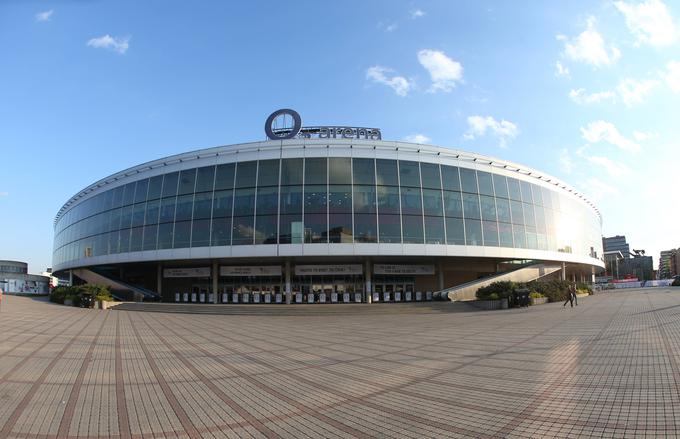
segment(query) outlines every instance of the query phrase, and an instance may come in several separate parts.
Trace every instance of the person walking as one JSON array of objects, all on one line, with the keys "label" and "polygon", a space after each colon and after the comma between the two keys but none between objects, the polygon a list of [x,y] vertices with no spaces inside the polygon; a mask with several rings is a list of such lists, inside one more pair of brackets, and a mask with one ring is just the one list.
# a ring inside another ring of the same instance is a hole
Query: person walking
[{"label": "person walking", "polygon": [[577,292],[576,284],[574,283],[572,283],[570,287],[571,293],[573,295],[574,305],[577,306],[578,306]]},{"label": "person walking", "polygon": [[575,293],[572,292],[573,287],[571,284],[568,288],[567,294],[567,298],[564,303],[562,307],[566,307],[566,305],[569,301],[571,307],[573,307],[574,306],[573,301],[574,301]]}]

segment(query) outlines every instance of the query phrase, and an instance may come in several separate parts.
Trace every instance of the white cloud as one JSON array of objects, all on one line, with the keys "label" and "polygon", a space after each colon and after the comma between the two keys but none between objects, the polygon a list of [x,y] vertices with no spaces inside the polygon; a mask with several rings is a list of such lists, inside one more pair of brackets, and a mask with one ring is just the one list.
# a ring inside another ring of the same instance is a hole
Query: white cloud
[{"label": "white cloud", "polygon": [[629,107],[642,102],[652,90],[660,82],[651,79],[639,81],[631,78],[627,78],[620,81],[619,85],[617,87],[617,91],[624,104]]},{"label": "white cloud", "polygon": [[667,65],[667,71],[664,76],[666,83],[671,90],[676,93],[680,92],[680,61],[670,61]]},{"label": "white cloud", "polygon": [[414,143],[423,144],[427,143],[431,141],[431,138],[422,134],[413,134],[405,137],[404,136],[404,140],[407,142]]},{"label": "white cloud", "polygon": [[507,140],[515,137],[520,133],[517,125],[509,121],[503,120],[498,121],[489,115],[485,117],[476,115],[467,118],[468,126],[468,131],[464,134],[464,138],[471,140],[484,135],[488,132],[489,134],[499,138],[500,142],[500,147],[505,148],[507,145]]},{"label": "white cloud", "polygon": [[95,48],[102,48],[112,50],[120,54],[124,54],[129,47],[129,43],[130,37],[117,38],[109,36],[108,34],[101,37],[91,39],[87,42],[87,46]]},{"label": "white cloud", "polygon": [[412,81],[409,80],[402,76],[392,75],[394,76],[387,76],[394,71],[393,70],[382,66],[373,66],[368,69],[366,73],[366,77],[374,82],[386,85],[393,89],[398,96],[406,96],[412,87]]},{"label": "white cloud", "polygon": [[589,104],[598,103],[607,100],[615,98],[615,93],[610,91],[599,92],[595,93],[588,94],[585,89],[581,88],[577,89],[572,89],[569,94],[569,97],[575,102],[579,104]]},{"label": "white cloud", "polygon": [[53,10],[47,10],[49,11],[44,11],[36,14],[34,19],[38,22],[43,22],[50,21],[51,17],[53,13]]},{"label": "white cloud", "polygon": [[568,68],[569,67],[564,66],[560,61],[557,61],[555,65],[555,76],[560,77],[570,77],[570,72]]},{"label": "white cloud", "polygon": [[619,190],[615,187],[608,184],[595,177],[590,177],[580,185],[588,196],[593,202],[598,202],[611,197],[620,195]]},{"label": "white cloud", "polygon": [[648,132],[634,131],[633,133],[633,137],[636,141],[641,142],[657,137],[657,134],[652,132]]},{"label": "white cloud", "polygon": [[415,9],[410,11],[410,17],[411,19],[415,19],[423,17],[427,14],[426,13],[420,9]]},{"label": "white cloud", "polygon": [[387,23],[379,22],[377,26],[378,29],[383,31],[386,32],[392,32],[398,29],[398,23],[396,22]]},{"label": "white cloud", "polygon": [[594,143],[605,142],[618,147],[623,150],[631,152],[636,152],[640,150],[640,145],[634,141],[623,136],[612,123],[601,120],[590,122],[585,128],[581,127],[581,133],[583,138],[590,143]]},{"label": "white cloud", "polygon": [[650,0],[636,4],[630,4],[623,1],[618,1],[614,2],[617,9],[625,16],[626,24],[629,29],[636,38],[636,44],[638,47],[641,43],[645,43],[658,47],[669,46],[676,42],[680,33],[671,16],[665,4],[659,0]]},{"label": "white cloud", "polygon": [[560,167],[563,172],[567,174],[571,174],[573,167],[573,163],[569,150],[565,148],[560,151],[559,158]]},{"label": "white cloud", "polygon": [[626,165],[619,163],[615,162],[608,158],[603,156],[587,156],[586,159],[591,163],[602,168],[607,171],[610,175],[617,177],[630,174],[630,170]]},{"label": "white cloud", "polygon": [[619,49],[613,46],[607,48],[603,38],[599,32],[595,29],[596,19],[592,16],[587,19],[587,29],[572,40],[558,34],[558,39],[565,41],[565,45],[564,54],[570,59],[574,61],[583,62],[598,67],[610,65],[616,62],[620,57],[620,53]]},{"label": "white cloud", "polygon": [[449,58],[444,52],[433,50],[425,49],[418,52],[418,59],[420,63],[429,73],[432,81],[432,85],[429,90],[431,92],[441,91],[448,92],[455,88],[457,82],[462,82],[463,68],[460,63]]}]

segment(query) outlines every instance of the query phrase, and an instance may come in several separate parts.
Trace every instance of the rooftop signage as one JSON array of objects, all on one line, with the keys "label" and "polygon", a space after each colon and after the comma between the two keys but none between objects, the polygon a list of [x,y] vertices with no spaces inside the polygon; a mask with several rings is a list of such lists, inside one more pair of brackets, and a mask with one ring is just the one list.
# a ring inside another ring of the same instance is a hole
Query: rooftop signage
[{"label": "rooftop signage", "polygon": [[271,114],[267,119],[265,123],[265,132],[268,138],[272,140],[281,140],[297,138],[344,139],[381,140],[381,134],[380,129],[376,128],[341,126],[325,126],[303,127],[301,117],[295,110],[289,109],[279,109]]}]

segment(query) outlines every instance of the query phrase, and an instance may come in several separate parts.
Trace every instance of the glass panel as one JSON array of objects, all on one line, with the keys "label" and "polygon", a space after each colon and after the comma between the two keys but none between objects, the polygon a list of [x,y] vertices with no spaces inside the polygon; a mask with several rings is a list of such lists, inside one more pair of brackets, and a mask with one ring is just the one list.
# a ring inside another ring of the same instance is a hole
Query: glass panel
[{"label": "glass panel", "polygon": [[511,223],[510,204],[509,200],[501,198],[496,198],[496,206],[498,218],[499,221],[504,222]]},{"label": "glass panel", "polygon": [[232,213],[233,194],[233,190],[226,190],[222,191],[215,191],[213,197],[213,208],[212,217],[231,217]]},{"label": "glass panel", "polygon": [[109,250],[110,254],[114,254],[119,253],[119,231],[109,232]]},{"label": "glass panel", "polygon": [[211,219],[201,219],[199,220],[194,220],[192,224],[191,245],[193,247],[202,247],[210,245],[210,227]]},{"label": "glass panel", "polygon": [[354,188],[353,200],[355,213],[376,213],[376,190],[374,186],[363,186],[355,185]]},{"label": "glass panel", "polygon": [[120,228],[122,229],[129,228],[131,225],[132,213],[132,206],[126,206],[122,208],[121,215],[121,219]]},{"label": "glass panel", "polygon": [[545,208],[546,207],[550,209],[552,208],[552,198],[550,192],[550,190],[546,188],[542,188],[542,197]]},{"label": "glass panel", "polygon": [[235,216],[233,219],[232,245],[252,245],[254,242],[254,233],[253,226],[254,218],[253,216],[237,217]]},{"label": "glass panel", "polygon": [[463,216],[462,198],[460,192],[456,192],[444,191],[443,194],[444,198],[445,214],[448,217],[455,217],[462,218]]},{"label": "glass panel", "polygon": [[213,218],[212,223],[212,227],[211,242],[213,246],[222,246],[231,244],[231,218],[229,217],[227,218]]},{"label": "glass panel", "polygon": [[157,239],[158,229],[158,225],[154,224],[152,225],[148,225],[144,227],[143,250],[147,251],[150,250],[156,250]]},{"label": "glass panel", "polygon": [[213,196],[212,192],[205,192],[201,193],[198,193],[195,195],[193,209],[193,219],[203,219],[211,217],[212,206]]},{"label": "glass panel", "polygon": [[464,215],[466,219],[480,219],[480,211],[479,196],[476,194],[470,194],[464,193],[463,197]]},{"label": "glass panel", "polygon": [[418,162],[408,161],[399,161],[400,183],[401,187],[420,187],[420,175],[419,166]]},{"label": "glass panel", "polygon": [[301,214],[293,215],[286,215],[280,214],[279,244],[298,244],[303,242],[303,228],[304,230]]},{"label": "glass panel", "polygon": [[465,240],[463,219],[457,218],[446,218],[446,228],[447,244],[452,245],[465,245]]},{"label": "glass panel", "polygon": [[397,164],[396,160],[378,159],[376,161],[377,180],[377,184],[379,185],[398,186]]},{"label": "glass panel", "polygon": [[496,212],[495,201],[493,197],[489,196],[480,195],[481,209],[482,215],[482,219],[488,221],[496,221]]},{"label": "glass panel", "polygon": [[412,215],[402,215],[403,229],[403,243],[417,243],[422,244],[424,240],[423,231],[423,217],[419,215],[418,216]]},{"label": "glass panel", "polygon": [[304,189],[305,191],[305,201],[304,210],[305,214],[325,214],[327,211],[327,185],[305,185]]},{"label": "glass panel", "polygon": [[353,242],[352,235],[352,214],[351,213],[337,213],[329,215],[329,242],[334,243],[349,243]]},{"label": "glass panel", "polygon": [[179,178],[179,172],[173,172],[164,175],[163,188],[163,194],[162,192],[163,197],[175,196],[177,193],[177,189]]},{"label": "glass panel", "polygon": [[453,191],[460,191],[459,167],[442,165],[441,168],[443,189]]},{"label": "glass panel", "polygon": [[303,158],[295,158],[293,159],[283,159],[281,167],[281,185],[303,185]]},{"label": "glass panel", "polygon": [[120,230],[119,234],[120,246],[120,253],[124,253],[129,251],[130,235],[130,230],[131,229],[127,228],[126,229]]},{"label": "glass panel", "polygon": [[[251,216],[254,214],[255,198],[255,188],[249,188],[247,189],[236,189],[234,199],[234,211],[233,216]],[[234,229],[236,229],[237,223],[234,224]],[[251,230],[252,228],[252,220],[250,224]],[[250,237],[252,237],[252,229]]]},{"label": "glass panel", "polygon": [[258,177],[258,187],[267,186],[278,186],[279,182],[279,159],[272,159],[270,160],[262,160],[259,162]]},{"label": "glass panel", "polygon": [[493,186],[492,177],[490,173],[481,171],[477,171],[477,175],[479,187],[479,193],[485,195],[494,196],[494,190]]},{"label": "glass panel", "polygon": [[180,221],[175,223],[174,235],[173,248],[185,248],[190,246],[191,230],[191,221]]},{"label": "glass panel", "polygon": [[536,224],[535,219],[533,206],[531,204],[523,203],[524,217],[526,227],[527,226],[535,227]]},{"label": "glass panel", "polygon": [[247,162],[241,162],[237,164],[236,172],[235,187],[238,188],[243,188],[254,187],[256,183],[257,169],[257,161],[249,161]]},{"label": "glass panel", "polygon": [[400,214],[399,191],[399,187],[383,186],[377,186],[377,196],[378,210],[380,214]]},{"label": "glass panel", "polygon": [[440,217],[425,216],[425,235],[427,244],[445,244],[444,233],[444,219]]},{"label": "glass panel", "polygon": [[538,244],[536,230],[534,227],[526,226],[525,231],[526,229],[526,240],[527,240],[526,244],[527,248],[532,249],[538,249]]},{"label": "glass panel", "polygon": [[133,206],[132,223],[132,227],[138,227],[144,225],[144,220],[146,207],[146,203],[138,203]]},{"label": "glass panel", "polygon": [[535,207],[534,208],[535,218],[535,222],[536,228],[538,233],[545,233],[546,231],[546,227],[545,212],[544,208],[537,206]]},{"label": "glass panel", "polygon": [[513,238],[512,225],[507,223],[499,223],[500,246],[505,247],[513,247]]},{"label": "glass panel", "polygon": [[528,203],[533,203],[533,199],[531,189],[531,184],[525,181],[520,181],[521,193],[521,197],[523,202]]},{"label": "glass panel", "polygon": [[130,251],[141,251],[143,248],[143,227],[136,227],[131,229],[130,240]]},{"label": "glass panel", "polygon": [[329,184],[348,185],[352,183],[351,168],[351,158],[329,158]]},{"label": "glass panel", "polygon": [[280,212],[282,215],[287,214],[302,214],[302,186],[281,186],[280,201]]},{"label": "glass panel", "polygon": [[509,195],[510,199],[515,200],[521,201],[521,195],[519,181],[516,179],[508,177],[507,180]]},{"label": "glass panel", "polygon": [[235,163],[227,163],[216,166],[215,187],[215,191],[229,189],[233,189],[234,179]]},{"label": "glass panel", "polygon": [[[113,189],[113,202],[112,207],[117,208],[115,207],[120,207],[122,206],[124,190],[124,186],[120,186],[118,187]],[[77,210],[73,210],[70,212],[74,212]]]},{"label": "glass panel", "polygon": [[463,192],[474,193],[478,193],[478,187],[476,177],[476,173],[474,169],[460,168],[460,174],[462,190]]},{"label": "glass panel", "polygon": [[378,216],[379,226],[379,242],[384,243],[401,243],[401,221],[399,215],[391,215],[381,214]]},{"label": "glass panel", "polygon": [[498,174],[493,174],[493,181],[495,192],[496,197],[508,198],[508,186],[506,177]]},{"label": "glass panel", "polygon": [[[109,231],[112,231],[120,229],[121,217],[122,209],[118,208],[111,211],[110,222],[110,227]],[[70,228],[68,230],[69,235],[71,231],[75,230],[74,228]],[[158,216],[156,213],[156,217]]]},{"label": "glass panel", "polygon": [[524,219],[522,206],[522,202],[512,200],[510,203],[511,207],[512,223],[517,224],[524,224]]},{"label": "glass panel", "polygon": [[329,185],[329,213],[352,213],[352,187],[349,185]]},{"label": "glass panel", "polygon": [[514,247],[517,248],[526,248],[526,238],[523,225],[513,225],[513,229]]},{"label": "glass panel", "polygon": [[531,184],[532,193],[534,202],[535,205],[539,205],[542,206],[543,204],[543,200],[542,196],[541,187],[537,185],[533,184]]},{"label": "glass panel", "polygon": [[442,193],[440,190],[428,189],[423,189],[423,207],[425,215],[430,216],[443,216]]},{"label": "glass panel", "polygon": [[425,188],[437,189],[441,189],[441,181],[439,165],[430,163],[420,163],[421,173],[422,187]]},{"label": "glass panel", "polygon": [[277,226],[278,220],[277,215],[258,215],[256,219],[255,244],[277,244]]},{"label": "glass panel", "polygon": [[174,223],[171,222],[159,224],[158,235],[158,249],[167,249],[172,248],[173,238]]},{"label": "glass panel", "polygon": [[323,185],[327,184],[327,158],[305,158],[305,185]]},{"label": "glass panel", "polygon": [[482,245],[482,236],[481,221],[472,219],[466,219],[465,223],[466,245]]},{"label": "glass panel", "polygon": [[499,246],[498,225],[499,224],[494,221],[483,221],[483,231],[484,245],[489,246]]},{"label": "glass panel", "polygon": [[159,175],[154,177],[150,178],[148,191],[147,194],[147,199],[152,200],[157,199],[161,197],[161,193],[163,181],[163,175]]},{"label": "glass panel", "polygon": [[327,242],[328,235],[327,218],[326,213],[308,213],[305,210],[304,221],[304,237],[306,243],[323,243]]},{"label": "glass panel", "polygon": [[184,221],[191,220],[193,208],[193,194],[177,196],[176,212],[175,215],[175,221]]},{"label": "glass panel", "polygon": [[402,214],[407,215],[422,215],[422,209],[421,188],[403,187],[401,189],[401,202]]},{"label": "glass panel", "polygon": [[[123,206],[133,204],[134,200],[134,194],[135,190],[136,182],[132,182],[134,183],[129,183],[125,185],[124,189],[123,202]],[[85,216],[88,216],[92,213],[90,212]]]},{"label": "glass panel", "polygon": [[256,211],[257,215],[276,215],[278,212],[278,187],[274,186],[274,187],[257,187]]},{"label": "glass panel", "polygon": [[373,159],[357,158],[352,158],[353,166],[353,180],[355,185],[361,184],[362,185],[375,185],[375,164]]},{"label": "glass panel", "polygon": [[376,214],[359,214],[355,213],[354,218],[354,238],[355,242],[359,242],[370,243],[377,242]]},{"label": "glass panel", "polygon": [[134,201],[136,203],[140,203],[146,201],[147,197],[147,193],[149,184],[149,179],[145,179],[137,182]]},{"label": "glass panel", "polygon": [[192,194],[194,193],[196,177],[196,168],[192,169],[182,170],[180,173],[179,184],[178,195]]},{"label": "glass panel", "polygon": [[215,177],[215,166],[207,166],[205,167],[198,168],[197,173],[197,178],[195,192],[203,192],[212,191],[214,183]]}]

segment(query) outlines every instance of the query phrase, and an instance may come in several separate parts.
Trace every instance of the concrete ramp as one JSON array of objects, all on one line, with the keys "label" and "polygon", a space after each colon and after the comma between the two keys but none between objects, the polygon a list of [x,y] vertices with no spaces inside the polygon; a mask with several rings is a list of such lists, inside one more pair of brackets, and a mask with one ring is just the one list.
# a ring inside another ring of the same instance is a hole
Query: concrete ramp
[{"label": "concrete ramp", "polygon": [[487,286],[495,282],[504,281],[510,281],[523,283],[533,281],[557,272],[561,270],[561,264],[547,263],[536,263],[506,272],[501,273],[452,287],[435,293],[435,296],[442,300],[459,301],[474,300],[476,291],[480,288]]},{"label": "concrete ramp", "polygon": [[88,283],[108,286],[112,295],[119,300],[129,301],[134,299],[135,295],[140,295],[145,299],[157,299],[161,296],[153,291],[126,283],[113,277],[86,268],[72,269],[73,275]]}]

